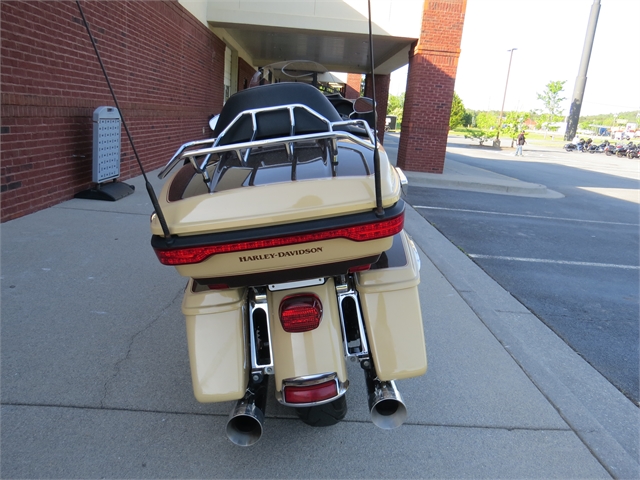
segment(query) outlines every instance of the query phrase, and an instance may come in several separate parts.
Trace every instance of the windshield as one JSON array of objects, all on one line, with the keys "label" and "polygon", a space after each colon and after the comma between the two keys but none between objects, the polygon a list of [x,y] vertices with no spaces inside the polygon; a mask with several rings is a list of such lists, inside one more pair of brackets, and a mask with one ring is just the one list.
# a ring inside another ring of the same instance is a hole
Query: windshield
[{"label": "windshield", "polygon": [[339,92],[345,84],[345,82],[330,72],[322,65],[316,62],[307,60],[295,60],[274,63],[260,68],[253,76],[249,84],[249,88],[255,87],[261,85],[285,82],[297,82],[306,83],[312,85],[320,90],[328,93]]}]

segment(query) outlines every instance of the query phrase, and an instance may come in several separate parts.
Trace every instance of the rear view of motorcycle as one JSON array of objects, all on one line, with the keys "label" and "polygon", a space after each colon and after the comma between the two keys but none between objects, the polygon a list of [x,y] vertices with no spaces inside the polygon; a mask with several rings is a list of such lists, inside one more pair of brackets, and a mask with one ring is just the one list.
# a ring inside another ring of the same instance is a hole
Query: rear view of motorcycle
[{"label": "rear view of motorcycle", "polygon": [[[407,177],[391,164],[375,133],[375,100],[362,97],[352,101],[319,89],[336,80],[322,65],[308,61],[283,62],[259,69],[248,88],[231,96],[210,124],[213,137],[183,144],[158,176],[167,179],[158,197],[149,182],[79,1],[76,2],[138,163],[154,209],[151,219],[152,246],[161,263],[172,266],[188,280],[182,303],[185,318],[193,389],[198,402],[234,402],[226,428],[227,437],[238,446],[251,446],[262,436],[268,393],[273,390],[277,402],[294,409],[300,419],[311,426],[330,426],[342,420],[347,413],[346,394],[349,384],[347,361],[359,364],[364,375],[372,423],[383,429],[393,429],[403,424],[408,413],[395,381],[425,374],[427,361],[418,290],[420,261],[415,244],[403,229],[405,204],[401,197]],[[371,24],[369,40],[372,73],[374,71]]]},{"label": "rear view of motorcycle", "polygon": [[242,446],[254,444],[262,434],[268,381],[273,380],[276,400],[295,409],[301,421],[317,427],[334,424],[346,415],[345,394],[349,385],[346,361],[359,362],[365,376],[372,420],[379,428],[395,428],[403,423],[407,411],[394,381],[424,374],[427,366],[418,290],[420,261],[415,246],[403,229],[404,203],[401,197],[404,174],[391,165],[365,118],[374,110],[373,101],[361,98],[352,103],[338,95],[325,95],[312,85],[328,73],[312,62],[290,62],[261,70],[258,85],[231,96],[214,125],[214,138],[184,144],[160,174],[163,179],[173,172],[158,197],[170,234],[166,234],[157,214],[152,216],[152,245],[160,261],[189,279],[183,303],[195,397],[202,402],[237,401],[228,421],[227,434],[231,441]]}]

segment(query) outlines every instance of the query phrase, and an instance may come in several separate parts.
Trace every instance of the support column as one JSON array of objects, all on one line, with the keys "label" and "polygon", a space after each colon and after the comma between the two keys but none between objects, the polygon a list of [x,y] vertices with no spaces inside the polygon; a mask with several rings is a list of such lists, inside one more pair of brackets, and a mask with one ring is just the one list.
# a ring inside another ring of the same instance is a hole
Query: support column
[{"label": "support column", "polygon": [[[390,80],[390,74],[386,74],[384,75],[375,75],[375,87],[376,85],[375,97],[377,104],[377,130],[380,143],[383,144],[386,115],[388,103]],[[364,96],[367,97],[374,98],[370,74],[367,74],[365,80],[365,89]]]},{"label": "support column", "polygon": [[362,74],[349,73],[348,75],[347,82],[345,90],[345,99],[355,99],[359,97],[360,93],[362,78]]},{"label": "support column", "polygon": [[406,91],[398,154],[398,166],[406,170],[433,173],[443,173],[450,116],[466,5],[466,0],[425,0],[424,5],[420,39],[410,51]]}]

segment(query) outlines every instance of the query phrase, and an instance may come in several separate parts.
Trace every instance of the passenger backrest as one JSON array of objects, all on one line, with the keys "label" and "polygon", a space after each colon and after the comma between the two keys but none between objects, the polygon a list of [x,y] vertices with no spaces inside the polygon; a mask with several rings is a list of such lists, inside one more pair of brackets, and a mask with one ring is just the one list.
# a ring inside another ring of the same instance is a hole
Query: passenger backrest
[{"label": "passenger backrest", "polygon": [[[222,131],[244,110],[300,103],[307,106],[332,122],[341,121],[340,115],[324,94],[311,85],[300,83],[283,83],[272,84],[260,86],[238,92],[229,98],[222,110],[214,132],[215,136],[219,136]],[[266,112],[258,115],[258,128],[256,140],[289,135],[291,126],[288,112],[284,110],[273,112]],[[251,117],[247,115],[234,125],[220,140],[219,145],[227,145],[251,140],[253,130]],[[309,113],[299,108],[295,112],[295,134],[313,133],[327,131],[326,123]]]}]

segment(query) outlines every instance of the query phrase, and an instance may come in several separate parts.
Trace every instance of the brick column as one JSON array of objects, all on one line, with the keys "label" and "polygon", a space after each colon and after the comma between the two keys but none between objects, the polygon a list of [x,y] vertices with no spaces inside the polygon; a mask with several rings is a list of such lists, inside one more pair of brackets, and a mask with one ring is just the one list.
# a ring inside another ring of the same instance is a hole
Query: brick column
[{"label": "brick column", "polygon": [[361,86],[362,74],[348,73],[347,83],[345,86],[345,98],[350,99],[357,99],[360,95],[360,90]]},{"label": "brick column", "polygon": [[[390,80],[390,74],[384,75],[375,75],[375,84],[376,88],[375,97],[377,104],[377,125],[378,137],[381,143],[383,144],[386,115],[388,103]],[[372,88],[370,74],[367,74],[365,80],[365,88],[364,97],[374,98]]]},{"label": "brick column", "polygon": [[398,166],[409,171],[436,173],[443,173],[451,107],[466,5],[466,0],[426,0],[424,4],[421,33],[419,40],[409,54],[409,65],[407,85],[398,154]]}]

